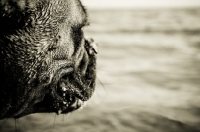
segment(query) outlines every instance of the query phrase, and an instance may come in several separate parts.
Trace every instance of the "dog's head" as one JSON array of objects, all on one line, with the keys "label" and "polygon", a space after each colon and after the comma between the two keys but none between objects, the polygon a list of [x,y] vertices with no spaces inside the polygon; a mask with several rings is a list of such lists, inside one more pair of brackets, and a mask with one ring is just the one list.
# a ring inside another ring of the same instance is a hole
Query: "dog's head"
[{"label": "dog's head", "polygon": [[75,110],[82,106],[91,96],[94,91],[96,74],[96,56],[97,50],[93,40],[91,39],[85,39],[82,28],[88,24],[86,11],[79,0],[18,0],[1,0],[0,11],[0,73],[1,77],[0,82],[0,119],[7,118],[16,118],[33,113],[46,112],[67,113]]}]

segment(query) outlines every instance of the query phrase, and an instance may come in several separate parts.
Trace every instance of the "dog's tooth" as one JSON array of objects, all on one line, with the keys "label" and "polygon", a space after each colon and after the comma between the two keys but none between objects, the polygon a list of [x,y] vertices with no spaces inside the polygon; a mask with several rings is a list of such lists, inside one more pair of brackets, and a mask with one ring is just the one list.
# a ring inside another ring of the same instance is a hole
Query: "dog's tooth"
[{"label": "dog's tooth", "polygon": [[64,92],[68,90],[67,89],[66,87],[62,87],[62,91]]},{"label": "dog's tooth", "polygon": [[79,98],[78,102],[78,106],[82,106],[83,104],[83,100],[82,102]]},{"label": "dog's tooth", "polygon": [[83,110],[83,106],[82,106],[78,108],[78,112],[79,111]]},{"label": "dog's tooth", "polygon": [[63,93],[63,97],[67,96],[66,95],[66,93]]},{"label": "dog's tooth", "polygon": [[62,112],[62,110],[58,110],[58,113],[56,114],[60,115]]},{"label": "dog's tooth", "polygon": [[78,109],[79,111],[83,110],[83,106],[82,106]]},{"label": "dog's tooth", "polygon": [[67,104],[67,102],[63,101],[63,104]]},{"label": "dog's tooth", "polygon": [[83,107],[86,107],[87,106],[87,102],[83,102]]},{"label": "dog's tooth", "polygon": [[76,107],[77,102],[76,101],[70,106],[72,107]]},{"label": "dog's tooth", "polygon": [[71,92],[74,92],[74,90],[75,89],[71,88]]}]

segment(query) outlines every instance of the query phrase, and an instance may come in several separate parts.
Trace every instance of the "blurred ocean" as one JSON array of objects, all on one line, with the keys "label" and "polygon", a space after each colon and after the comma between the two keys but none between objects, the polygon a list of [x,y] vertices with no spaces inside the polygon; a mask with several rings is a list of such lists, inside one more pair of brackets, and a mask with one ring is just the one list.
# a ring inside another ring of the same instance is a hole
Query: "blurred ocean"
[{"label": "blurred ocean", "polygon": [[89,20],[92,22],[90,27],[85,28],[86,35],[92,37],[97,41],[99,46],[98,63],[97,69],[98,69],[97,87],[93,97],[88,101],[87,106],[83,110],[74,112],[70,114],[58,116],[54,114],[36,114],[24,117],[17,120],[11,119],[0,121],[0,132],[200,132],[200,9],[194,9],[119,9],[95,10],[89,9]]}]

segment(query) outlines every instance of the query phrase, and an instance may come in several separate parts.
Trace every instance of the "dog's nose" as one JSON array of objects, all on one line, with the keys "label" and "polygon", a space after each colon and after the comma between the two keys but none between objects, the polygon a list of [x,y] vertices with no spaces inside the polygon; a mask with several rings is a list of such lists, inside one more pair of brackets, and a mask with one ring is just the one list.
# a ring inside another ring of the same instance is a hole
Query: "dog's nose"
[{"label": "dog's nose", "polygon": [[96,42],[95,41],[91,43],[90,42],[91,49],[89,50],[89,54],[92,54],[90,55],[94,54],[98,54],[98,47]]},{"label": "dog's nose", "polygon": [[96,42],[95,43],[94,39],[90,38],[86,38],[85,41],[86,43],[85,44],[88,49],[88,53],[91,55],[93,55],[98,54],[99,50],[98,52],[98,46]]}]

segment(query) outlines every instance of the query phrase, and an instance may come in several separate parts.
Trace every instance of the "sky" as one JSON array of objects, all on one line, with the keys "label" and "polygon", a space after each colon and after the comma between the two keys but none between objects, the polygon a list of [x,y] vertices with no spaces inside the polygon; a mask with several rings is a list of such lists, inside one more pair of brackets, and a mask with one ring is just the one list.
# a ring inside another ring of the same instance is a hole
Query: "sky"
[{"label": "sky", "polygon": [[91,8],[100,8],[111,7],[109,8],[116,7],[134,7],[167,7],[188,7],[199,6],[200,8],[200,0],[82,0],[82,3],[86,6],[87,6]]}]

